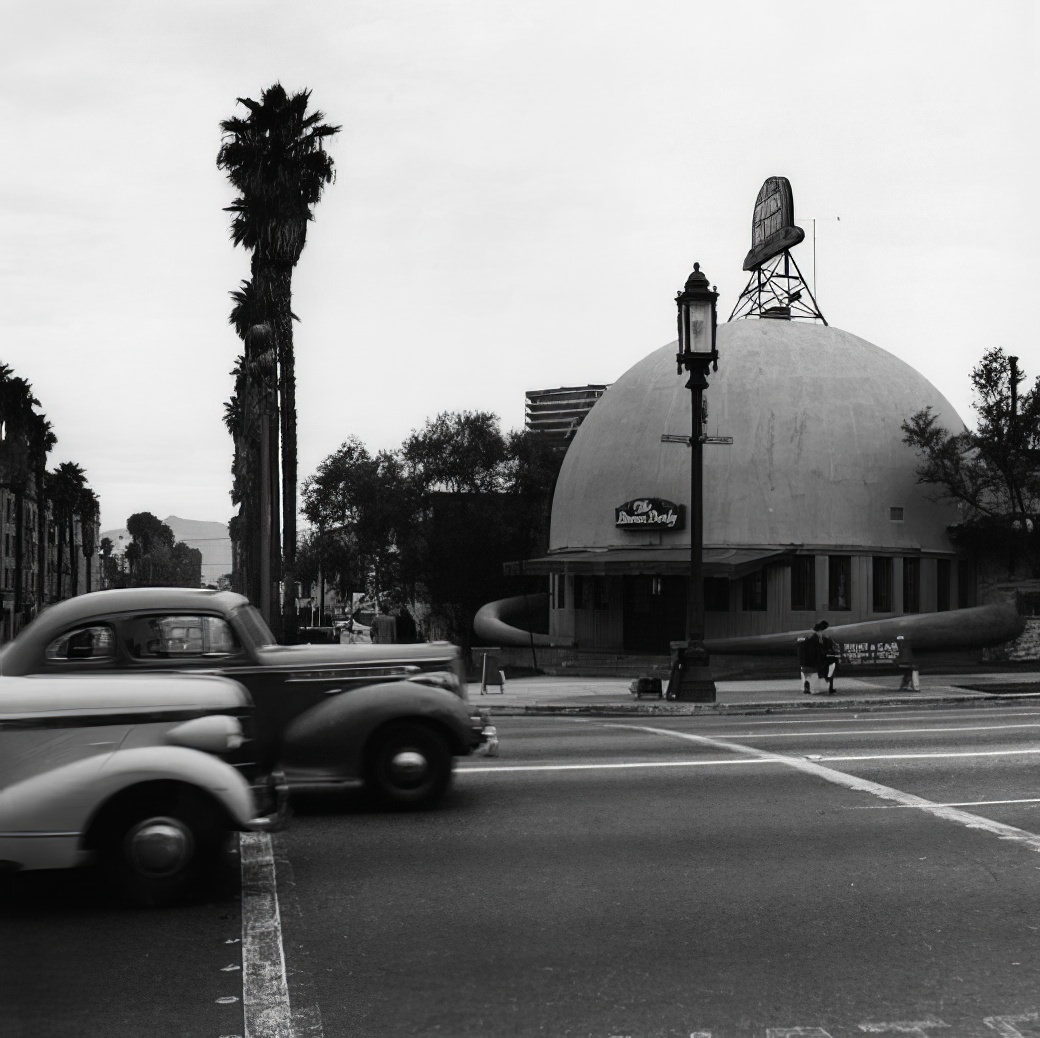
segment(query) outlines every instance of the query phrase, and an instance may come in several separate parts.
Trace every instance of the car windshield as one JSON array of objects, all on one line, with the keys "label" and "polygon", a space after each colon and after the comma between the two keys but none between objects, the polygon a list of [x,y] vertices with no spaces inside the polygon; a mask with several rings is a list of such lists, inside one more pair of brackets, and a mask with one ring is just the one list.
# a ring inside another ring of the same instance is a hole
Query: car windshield
[{"label": "car windshield", "polygon": [[277,645],[276,639],[257,608],[251,605],[244,605],[235,610],[235,618],[255,646],[260,647]]}]

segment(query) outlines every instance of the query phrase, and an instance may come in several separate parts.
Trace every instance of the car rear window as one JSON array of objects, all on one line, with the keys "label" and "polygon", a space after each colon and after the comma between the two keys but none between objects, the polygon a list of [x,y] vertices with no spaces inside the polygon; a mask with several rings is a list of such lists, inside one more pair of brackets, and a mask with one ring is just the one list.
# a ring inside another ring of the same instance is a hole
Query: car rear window
[{"label": "car rear window", "polygon": [[130,656],[139,659],[159,659],[208,657],[232,655],[239,651],[240,646],[232,628],[223,618],[209,615],[169,614],[136,617],[125,626],[125,645]]},{"label": "car rear window", "polygon": [[48,662],[94,660],[112,659],[115,655],[115,638],[113,630],[109,625],[101,624],[78,628],[64,634],[50,643],[45,650],[45,657]]}]

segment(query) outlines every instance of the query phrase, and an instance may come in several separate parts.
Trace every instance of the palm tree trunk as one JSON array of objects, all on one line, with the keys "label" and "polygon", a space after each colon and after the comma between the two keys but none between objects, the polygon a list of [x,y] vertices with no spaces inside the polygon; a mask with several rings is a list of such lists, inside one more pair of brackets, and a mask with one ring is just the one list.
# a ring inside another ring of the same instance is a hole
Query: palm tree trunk
[{"label": "palm tree trunk", "polygon": [[296,525],[298,464],[297,457],[297,416],[295,398],[296,388],[291,307],[291,268],[278,271],[276,288],[277,312],[276,324],[279,361],[279,381],[282,487],[282,565],[283,599],[281,604],[282,640],[287,644],[294,644],[298,639],[298,622],[296,606],[295,564],[297,529]]},{"label": "palm tree trunk", "polygon": [[41,610],[46,603],[47,573],[47,525],[45,487],[44,483],[45,465],[41,463],[37,465],[35,479],[37,516],[37,576],[36,609]]},{"label": "palm tree trunk", "polygon": [[75,514],[70,512],[69,521],[69,553],[71,588],[71,597],[76,597],[78,594],[78,555],[75,542]]},{"label": "palm tree trunk", "polygon": [[273,617],[271,597],[272,582],[271,577],[271,558],[270,545],[273,539],[272,532],[272,503],[270,454],[272,453],[269,432],[271,424],[265,407],[260,413],[260,466],[259,537],[259,598],[258,603],[260,611],[269,625]]}]

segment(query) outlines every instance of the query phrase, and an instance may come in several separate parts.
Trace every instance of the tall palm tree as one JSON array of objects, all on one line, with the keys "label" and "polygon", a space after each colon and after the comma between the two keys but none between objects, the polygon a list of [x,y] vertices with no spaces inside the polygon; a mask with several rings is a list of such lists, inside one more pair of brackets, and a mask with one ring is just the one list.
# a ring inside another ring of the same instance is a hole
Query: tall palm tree
[{"label": "tall palm tree", "polygon": [[48,474],[46,468],[48,454],[58,442],[51,425],[44,415],[37,415],[32,422],[30,432],[30,449],[34,473],[34,486],[36,502],[37,539],[37,585],[35,590],[36,608],[41,610],[47,603],[47,575],[49,553],[47,533],[48,525],[48,508],[46,492]]},{"label": "tall palm tree", "polygon": [[[100,513],[98,496],[85,484],[78,497],[76,508],[81,530],[81,548],[85,561],[85,590],[89,593],[92,589],[92,564],[97,548],[96,539],[98,522]],[[77,582],[74,577],[73,595],[77,593]]]},{"label": "tall palm tree", "polygon": [[[277,395],[276,379],[277,363],[271,328],[266,322],[238,326],[244,340],[244,351],[232,373],[235,378],[235,393],[225,405],[224,421],[235,442],[232,494],[233,502],[239,505],[239,521],[234,524],[234,538],[238,543],[239,580],[244,591],[258,606],[274,628],[279,629],[276,586],[279,569],[278,506]],[[235,322],[237,307],[231,316]]]},{"label": "tall palm tree", "polygon": [[14,561],[13,617],[15,633],[25,619],[26,563],[25,534],[25,505],[30,483],[34,477],[37,453],[40,449],[49,450],[54,438],[45,419],[34,410],[39,404],[28,381],[15,375],[7,364],[0,364],[0,481],[11,489],[14,498],[15,540],[13,553]]},{"label": "tall palm tree", "polygon": [[57,530],[57,578],[56,597],[59,601],[66,597],[64,574],[65,567],[64,552],[66,541],[69,549],[71,595],[77,594],[78,576],[78,562],[75,551],[75,517],[81,494],[86,486],[84,470],[74,462],[63,462],[49,476],[48,495],[53,506],[55,523]]},{"label": "tall palm tree", "polygon": [[33,406],[39,403],[32,395],[30,383],[15,375],[8,365],[0,363],[0,485],[8,488],[13,495],[15,515],[14,576],[14,596],[11,634],[16,633],[22,617],[24,497],[30,473],[28,451],[28,426]]},{"label": "tall palm tree", "polygon": [[251,273],[265,317],[273,329],[277,353],[282,472],[282,574],[285,590],[282,608],[285,638],[294,642],[297,627],[295,605],[295,564],[297,497],[297,425],[290,279],[306,242],[307,226],[327,184],[334,180],[334,163],[325,150],[325,141],[341,129],[323,123],[324,113],[307,111],[311,93],[308,89],[291,95],[278,83],[262,91],[260,100],[237,98],[250,114],[245,119],[235,117],[222,121],[223,142],[217,156],[217,167],[225,171],[240,195],[226,210],[233,213],[231,239],[252,252]]}]

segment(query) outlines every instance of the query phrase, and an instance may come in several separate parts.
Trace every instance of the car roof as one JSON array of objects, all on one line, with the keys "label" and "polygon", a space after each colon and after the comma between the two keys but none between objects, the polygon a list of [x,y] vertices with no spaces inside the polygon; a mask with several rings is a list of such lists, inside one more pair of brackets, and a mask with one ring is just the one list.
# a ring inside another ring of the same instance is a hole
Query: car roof
[{"label": "car roof", "polygon": [[176,610],[204,609],[210,611],[226,612],[248,603],[248,598],[233,592],[194,588],[172,587],[139,587],[107,590],[87,593],[48,606],[37,618],[36,623],[46,622],[48,626],[63,626],[103,614],[153,609]]}]

